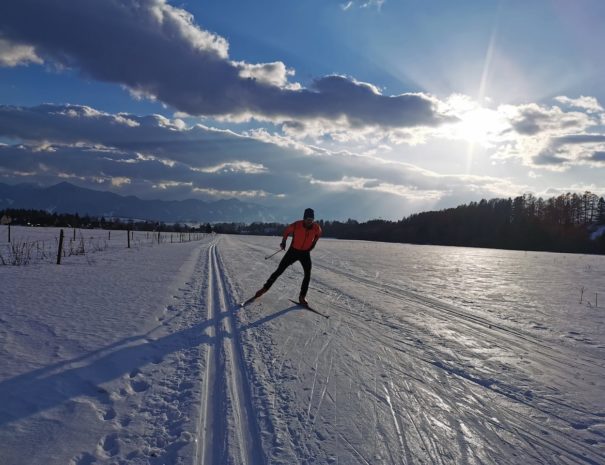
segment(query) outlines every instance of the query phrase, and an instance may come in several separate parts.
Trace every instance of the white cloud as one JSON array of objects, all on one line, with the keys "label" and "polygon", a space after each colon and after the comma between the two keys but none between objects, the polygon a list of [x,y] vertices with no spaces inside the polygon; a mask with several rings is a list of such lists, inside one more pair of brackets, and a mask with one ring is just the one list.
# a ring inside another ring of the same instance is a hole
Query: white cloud
[{"label": "white cloud", "polygon": [[13,67],[30,63],[42,64],[43,60],[37,55],[34,47],[29,45],[20,44],[0,38],[0,67]]},{"label": "white cloud", "polygon": [[518,133],[525,136],[544,135],[558,135],[584,131],[595,124],[594,118],[589,114],[579,111],[571,111],[567,112],[556,106],[548,107],[534,103],[514,106],[512,105],[503,105],[499,107],[499,111],[503,113],[509,120],[514,130]]},{"label": "white cloud", "polygon": [[[584,107],[579,104],[573,106],[579,109],[575,111],[567,111],[557,106],[545,106],[534,103],[522,105],[501,105],[497,111],[508,120],[510,127],[495,138],[496,147],[494,159],[519,159],[524,165],[537,169],[543,169],[562,172],[568,170],[571,166],[587,164],[594,166],[604,166],[599,154],[603,149],[605,134],[595,131],[601,124],[601,114],[595,113],[596,109],[589,98],[583,97]],[[565,100],[559,96],[558,101]]]},{"label": "white cloud", "polygon": [[585,96],[581,96],[578,98],[574,99],[564,96],[559,96],[554,98],[555,100],[565,105],[572,107],[580,108],[585,110],[591,113],[596,113],[605,111],[598,101],[595,97]]},{"label": "white cloud", "polygon": [[240,69],[239,74],[244,79],[248,78],[255,79],[261,83],[286,89],[293,90],[299,90],[303,87],[298,83],[292,83],[288,82],[288,77],[296,75],[294,69],[288,69],[283,62],[278,62],[259,64],[250,64],[243,62],[232,62]]},{"label": "white cloud", "polygon": [[189,188],[193,187],[193,183],[191,182],[166,181],[162,182],[159,182],[155,184],[152,185],[152,188],[155,189],[165,190],[176,187],[189,187]]},{"label": "white cloud", "polygon": [[255,174],[264,173],[268,171],[266,167],[261,164],[238,160],[239,161],[227,162],[209,167],[201,168],[193,168],[191,170],[206,173],[225,173],[229,172],[238,173]]},{"label": "white cloud", "polygon": [[347,2],[340,5],[341,9],[344,11],[350,11],[355,5],[359,8],[375,8],[380,11],[386,0],[351,0]]},{"label": "white cloud", "polygon": [[[271,196],[276,196],[262,190],[226,190],[222,189],[206,188],[196,187],[191,190],[196,193],[201,193],[209,195],[213,197],[224,198],[240,198],[248,199],[259,198],[263,198]],[[276,195],[281,196],[280,193]]]},{"label": "white cloud", "polygon": [[357,177],[343,176],[340,180],[325,181],[308,177],[310,184],[323,186],[330,190],[341,191],[351,190],[372,191],[391,194],[413,201],[435,201],[440,199],[445,195],[445,191],[433,190],[422,190],[412,186],[398,185],[386,182],[382,182],[377,179],[373,179]]},{"label": "white cloud", "polygon": [[131,183],[131,179],[126,177],[121,177],[117,176],[119,177],[113,177],[111,178],[111,182],[112,186],[116,187],[120,187],[124,185],[129,184]]},{"label": "white cloud", "polygon": [[602,185],[590,184],[578,182],[579,183],[573,183],[565,186],[557,187],[550,187],[536,193],[537,196],[546,198],[555,196],[564,195],[568,193],[579,193],[590,192],[599,196],[605,196],[605,186]]}]

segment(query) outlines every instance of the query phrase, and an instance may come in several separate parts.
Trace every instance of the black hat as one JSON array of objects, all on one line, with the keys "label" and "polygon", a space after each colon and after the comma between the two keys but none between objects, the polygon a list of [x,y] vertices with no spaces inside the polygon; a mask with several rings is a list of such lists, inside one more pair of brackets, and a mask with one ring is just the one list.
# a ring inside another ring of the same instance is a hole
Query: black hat
[{"label": "black hat", "polygon": [[308,209],[305,209],[303,219],[305,219],[309,218],[314,219],[314,210],[310,208],[306,208]]}]

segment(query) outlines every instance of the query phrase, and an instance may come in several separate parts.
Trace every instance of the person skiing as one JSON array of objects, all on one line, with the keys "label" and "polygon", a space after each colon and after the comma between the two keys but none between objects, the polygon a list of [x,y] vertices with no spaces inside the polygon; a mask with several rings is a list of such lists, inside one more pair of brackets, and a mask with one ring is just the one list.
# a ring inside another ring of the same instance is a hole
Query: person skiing
[{"label": "person skiing", "polygon": [[269,278],[260,290],[257,291],[254,298],[257,298],[267,292],[279,276],[291,265],[297,261],[301,262],[304,272],[304,276],[301,287],[299,298],[300,305],[308,306],[306,299],[311,273],[312,264],[310,254],[321,236],[322,232],[321,228],[318,224],[314,222],[314,210],[308,207],[304,212],[303,219],[295,222],[286,227],[283,233],[283,237],[280,247],[285,251],[287,239],[289,235],[293,236],[290,247],[282,259],[277,269]]}]

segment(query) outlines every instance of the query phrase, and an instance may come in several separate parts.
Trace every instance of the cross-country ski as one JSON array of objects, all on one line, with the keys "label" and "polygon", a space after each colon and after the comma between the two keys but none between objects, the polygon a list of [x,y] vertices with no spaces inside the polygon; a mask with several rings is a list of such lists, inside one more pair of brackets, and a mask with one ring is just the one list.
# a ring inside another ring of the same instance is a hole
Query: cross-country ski
[{"label": "cross-country ski", "polygon": [[306,304],[301,303],[296,301],[292,299],[289,299],[292,303],[312,312],[317,314],[325,318],[329,318],[329,316],[311,307],[308,303]]}]

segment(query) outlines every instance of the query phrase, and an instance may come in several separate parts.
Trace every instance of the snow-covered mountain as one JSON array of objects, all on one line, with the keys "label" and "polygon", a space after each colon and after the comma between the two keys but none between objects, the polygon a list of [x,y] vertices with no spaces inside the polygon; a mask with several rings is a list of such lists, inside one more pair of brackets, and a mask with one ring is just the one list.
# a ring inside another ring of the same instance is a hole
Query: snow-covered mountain
[{"label": "snow-covered mountain", "polygon": [[132,196],[121,196],[113,193],[83,188],[64,182],[50,187],[40,187],[29,184],[9,185],[0,183],[0,209],[11,208],[35,209],[61,213],[77,213],[84,215],[141,219],[168,222],[215,222],[219,221],[232,222],[274,221],[281,219],[275,211],[252,203],[248,203],[235,199],[228,199],[209,202],[193,199],[179,201],[145,200]]}]

